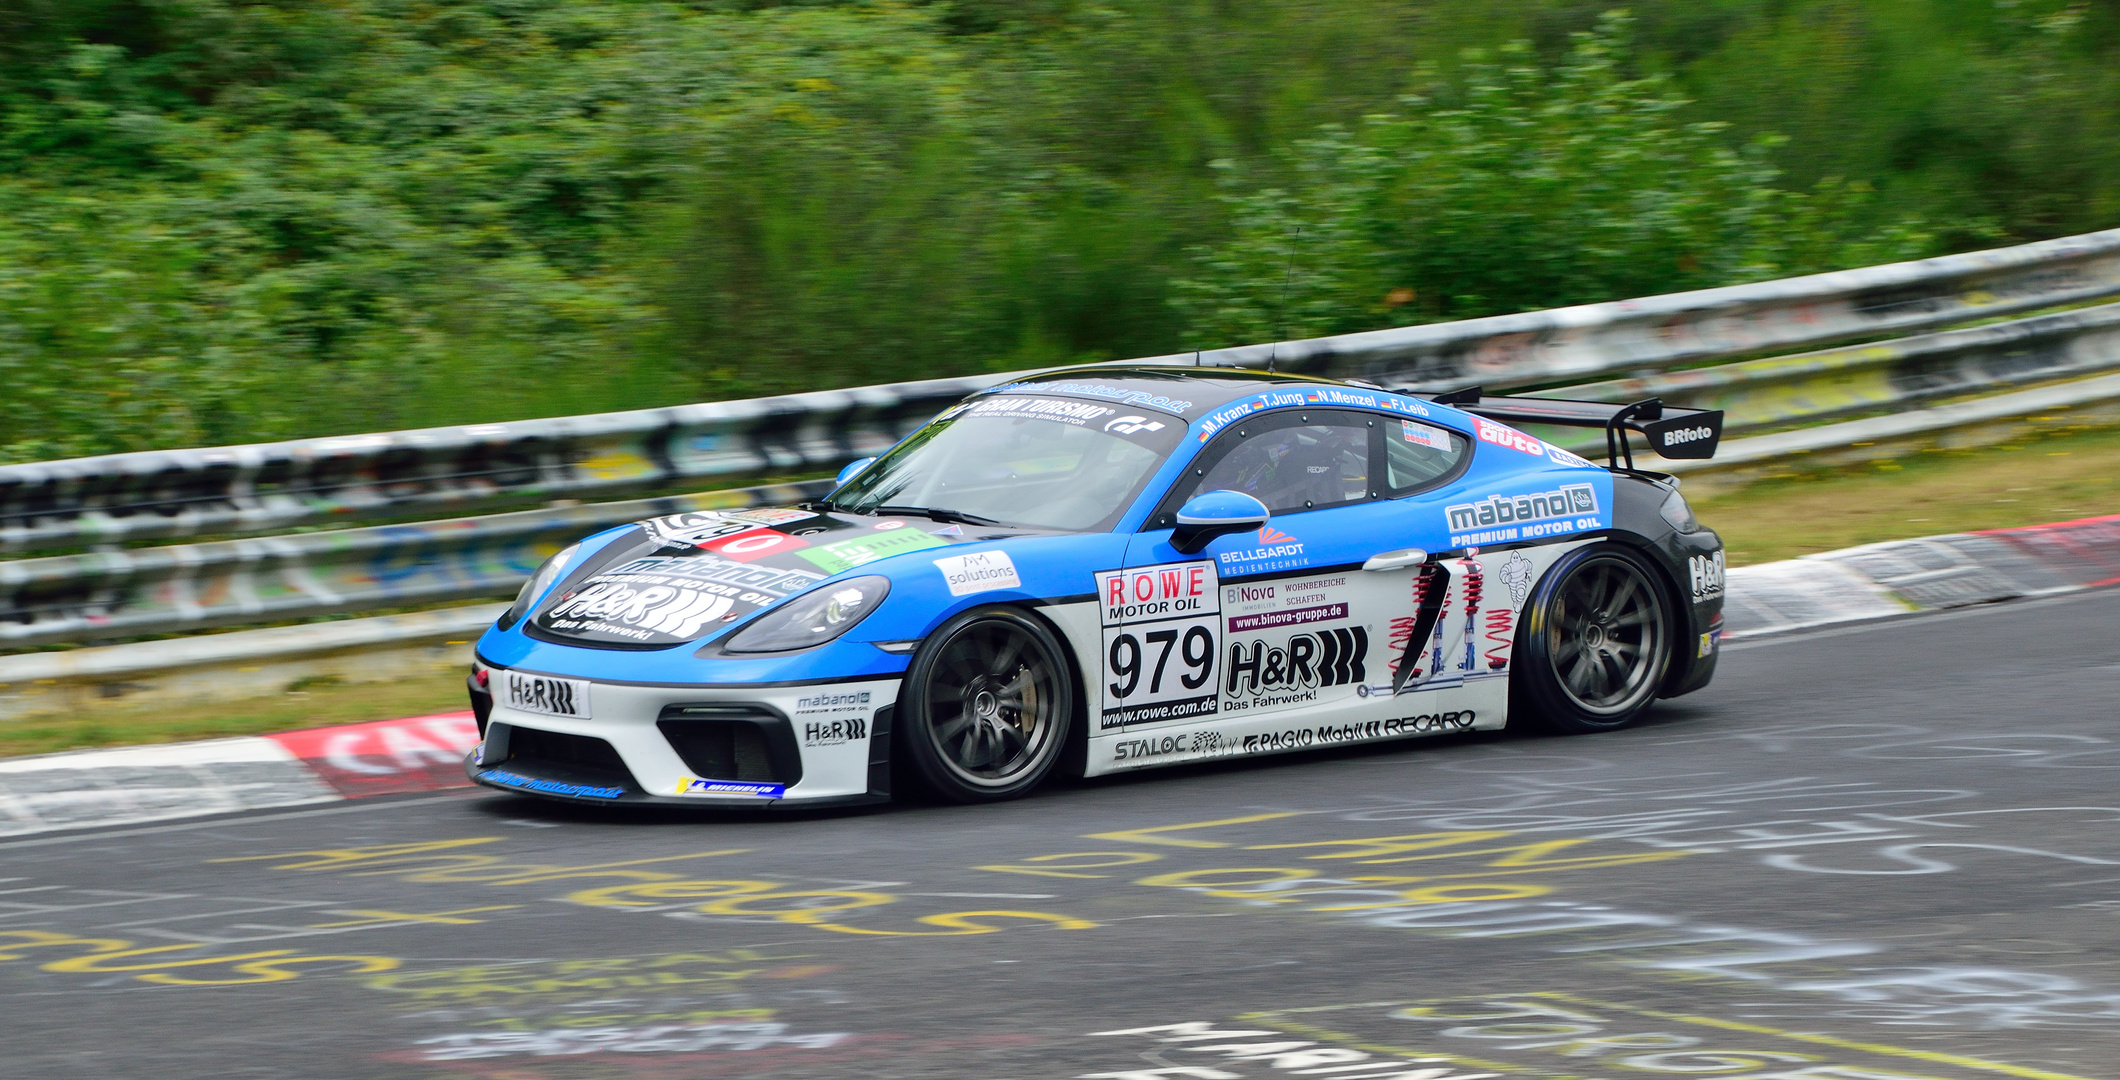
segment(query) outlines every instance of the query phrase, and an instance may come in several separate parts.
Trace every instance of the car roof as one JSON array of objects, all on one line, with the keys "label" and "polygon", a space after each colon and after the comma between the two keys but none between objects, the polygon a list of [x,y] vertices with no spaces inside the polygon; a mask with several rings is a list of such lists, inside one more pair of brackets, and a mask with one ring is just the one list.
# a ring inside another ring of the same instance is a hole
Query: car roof
[{"label": "car roof", "polygon": [[989,393],[1034,391],[1119,403],[1138,404],[1195,419],[1220,406],[1268,388],[1293,384],[1320,385],[1350,385],[1331,378],[1230,368],[1139,366],[1111,367],[1098,366],[1046,372],[984,392]]}]

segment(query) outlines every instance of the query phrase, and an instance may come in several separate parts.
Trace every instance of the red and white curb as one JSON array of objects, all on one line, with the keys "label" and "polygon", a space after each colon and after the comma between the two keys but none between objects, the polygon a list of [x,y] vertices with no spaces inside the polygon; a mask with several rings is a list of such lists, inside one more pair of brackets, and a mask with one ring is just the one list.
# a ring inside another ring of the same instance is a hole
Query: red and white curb
[{"label": "red and white curb", "polygon": [[1724,639],[1741,639],[2120,584],[2120,514],[2072,521],[1878,543],[1727,571]]},{"label": "red and white curb", "polygon": [[468,711],[247,737],[64,753],[0,761],[0,838],[67,829],[109,826],[466,786],[461,760],[479,738],[472,712]]},{"label": "red and white curb", "polygon": [[[460,761],[479,738],[469,711],[248,737],[77,752],[0,761],[0,838],[468,786]],[[1879,619],[2023,597],[2043,596],[2120,583],[2120,514],[2069,522],[1881,543],[1728,571],[1726,575],[1699,574],[1692,587],[1726,589],[1725,639],[1741,639]]]}]

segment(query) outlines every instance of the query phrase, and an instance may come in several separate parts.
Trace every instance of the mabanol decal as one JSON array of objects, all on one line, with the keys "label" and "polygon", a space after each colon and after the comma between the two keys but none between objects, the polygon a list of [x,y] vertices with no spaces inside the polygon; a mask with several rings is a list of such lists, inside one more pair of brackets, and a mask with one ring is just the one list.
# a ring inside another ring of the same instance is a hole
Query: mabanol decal
[{"label": "mabanol decal", "polygon": [[1445,509],[1452,547],[1491,545],[1604,528],[1596,491],[1591,484],[1568,484],[1551,491],[1520,495],[1492,495],[1475,502],[1450,505]]},{"label": "mabanol decal", "polygon": [[1101,727],[1108,729],[1133,724],[1208,716],[1217,713],[1216,664],[1220,646],[1219,582],[1213,562],[1200,561],[1104,572],[1096,575],[1103,631]]},{"label": "mabanol decal", "polygon": [[796,715],[840,713],[854,711],[866,711],[871,703],[872,695],[870,691],[824,693],[796,698]]}]

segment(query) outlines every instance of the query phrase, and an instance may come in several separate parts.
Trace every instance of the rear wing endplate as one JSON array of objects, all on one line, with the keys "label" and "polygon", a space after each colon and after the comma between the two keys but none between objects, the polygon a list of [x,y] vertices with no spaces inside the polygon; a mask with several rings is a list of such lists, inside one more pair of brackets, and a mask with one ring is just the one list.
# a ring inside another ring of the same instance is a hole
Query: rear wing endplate
[{"label": "rear wing endplate", "polygon": [[1724,415],[1721,410],[1703,410],[1667,405],[1656,397],[1625,404],[1513,396],[1486,396],[1478,385],[1442,394],[1424,395],[1428,400],[1499,421],[1520,424],[1542,424],[1603,429],[1606,435],[1608,468],[1624,461],[1627,470],[1635,468],[1627,430],[1646,435],[1652,448],[1663,457],[1675,459],[1712,459],[1721,437]]}]

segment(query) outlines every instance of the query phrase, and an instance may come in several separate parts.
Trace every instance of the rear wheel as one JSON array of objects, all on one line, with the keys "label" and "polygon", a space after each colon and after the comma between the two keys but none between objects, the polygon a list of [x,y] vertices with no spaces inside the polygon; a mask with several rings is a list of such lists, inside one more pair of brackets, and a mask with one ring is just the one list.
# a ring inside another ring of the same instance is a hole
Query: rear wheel
[{"label": "rear wheel", "polygon": [[1530,600],[1520,634],[1517,665],[1511,677],[1512,708],[1549,730],[1571,734],[1617,729],[1636,721],[1653,703],[1669,666],[1672,607],[1655,571],[1642,556],[1621,544],[1606,542],[1565,555],[1540,581]]},{"label": "rear wheel", "polygon": [[1059,642],[1041,622],[1011,609],[995,608],[963,614],[933,633],[915,656],[905,683],[902,734],[905,756],[923,787],[942,798],[958,802],[996,801],[1026,794],[1047,776],[1065,748],[1073,707],[1073,687]]}]

